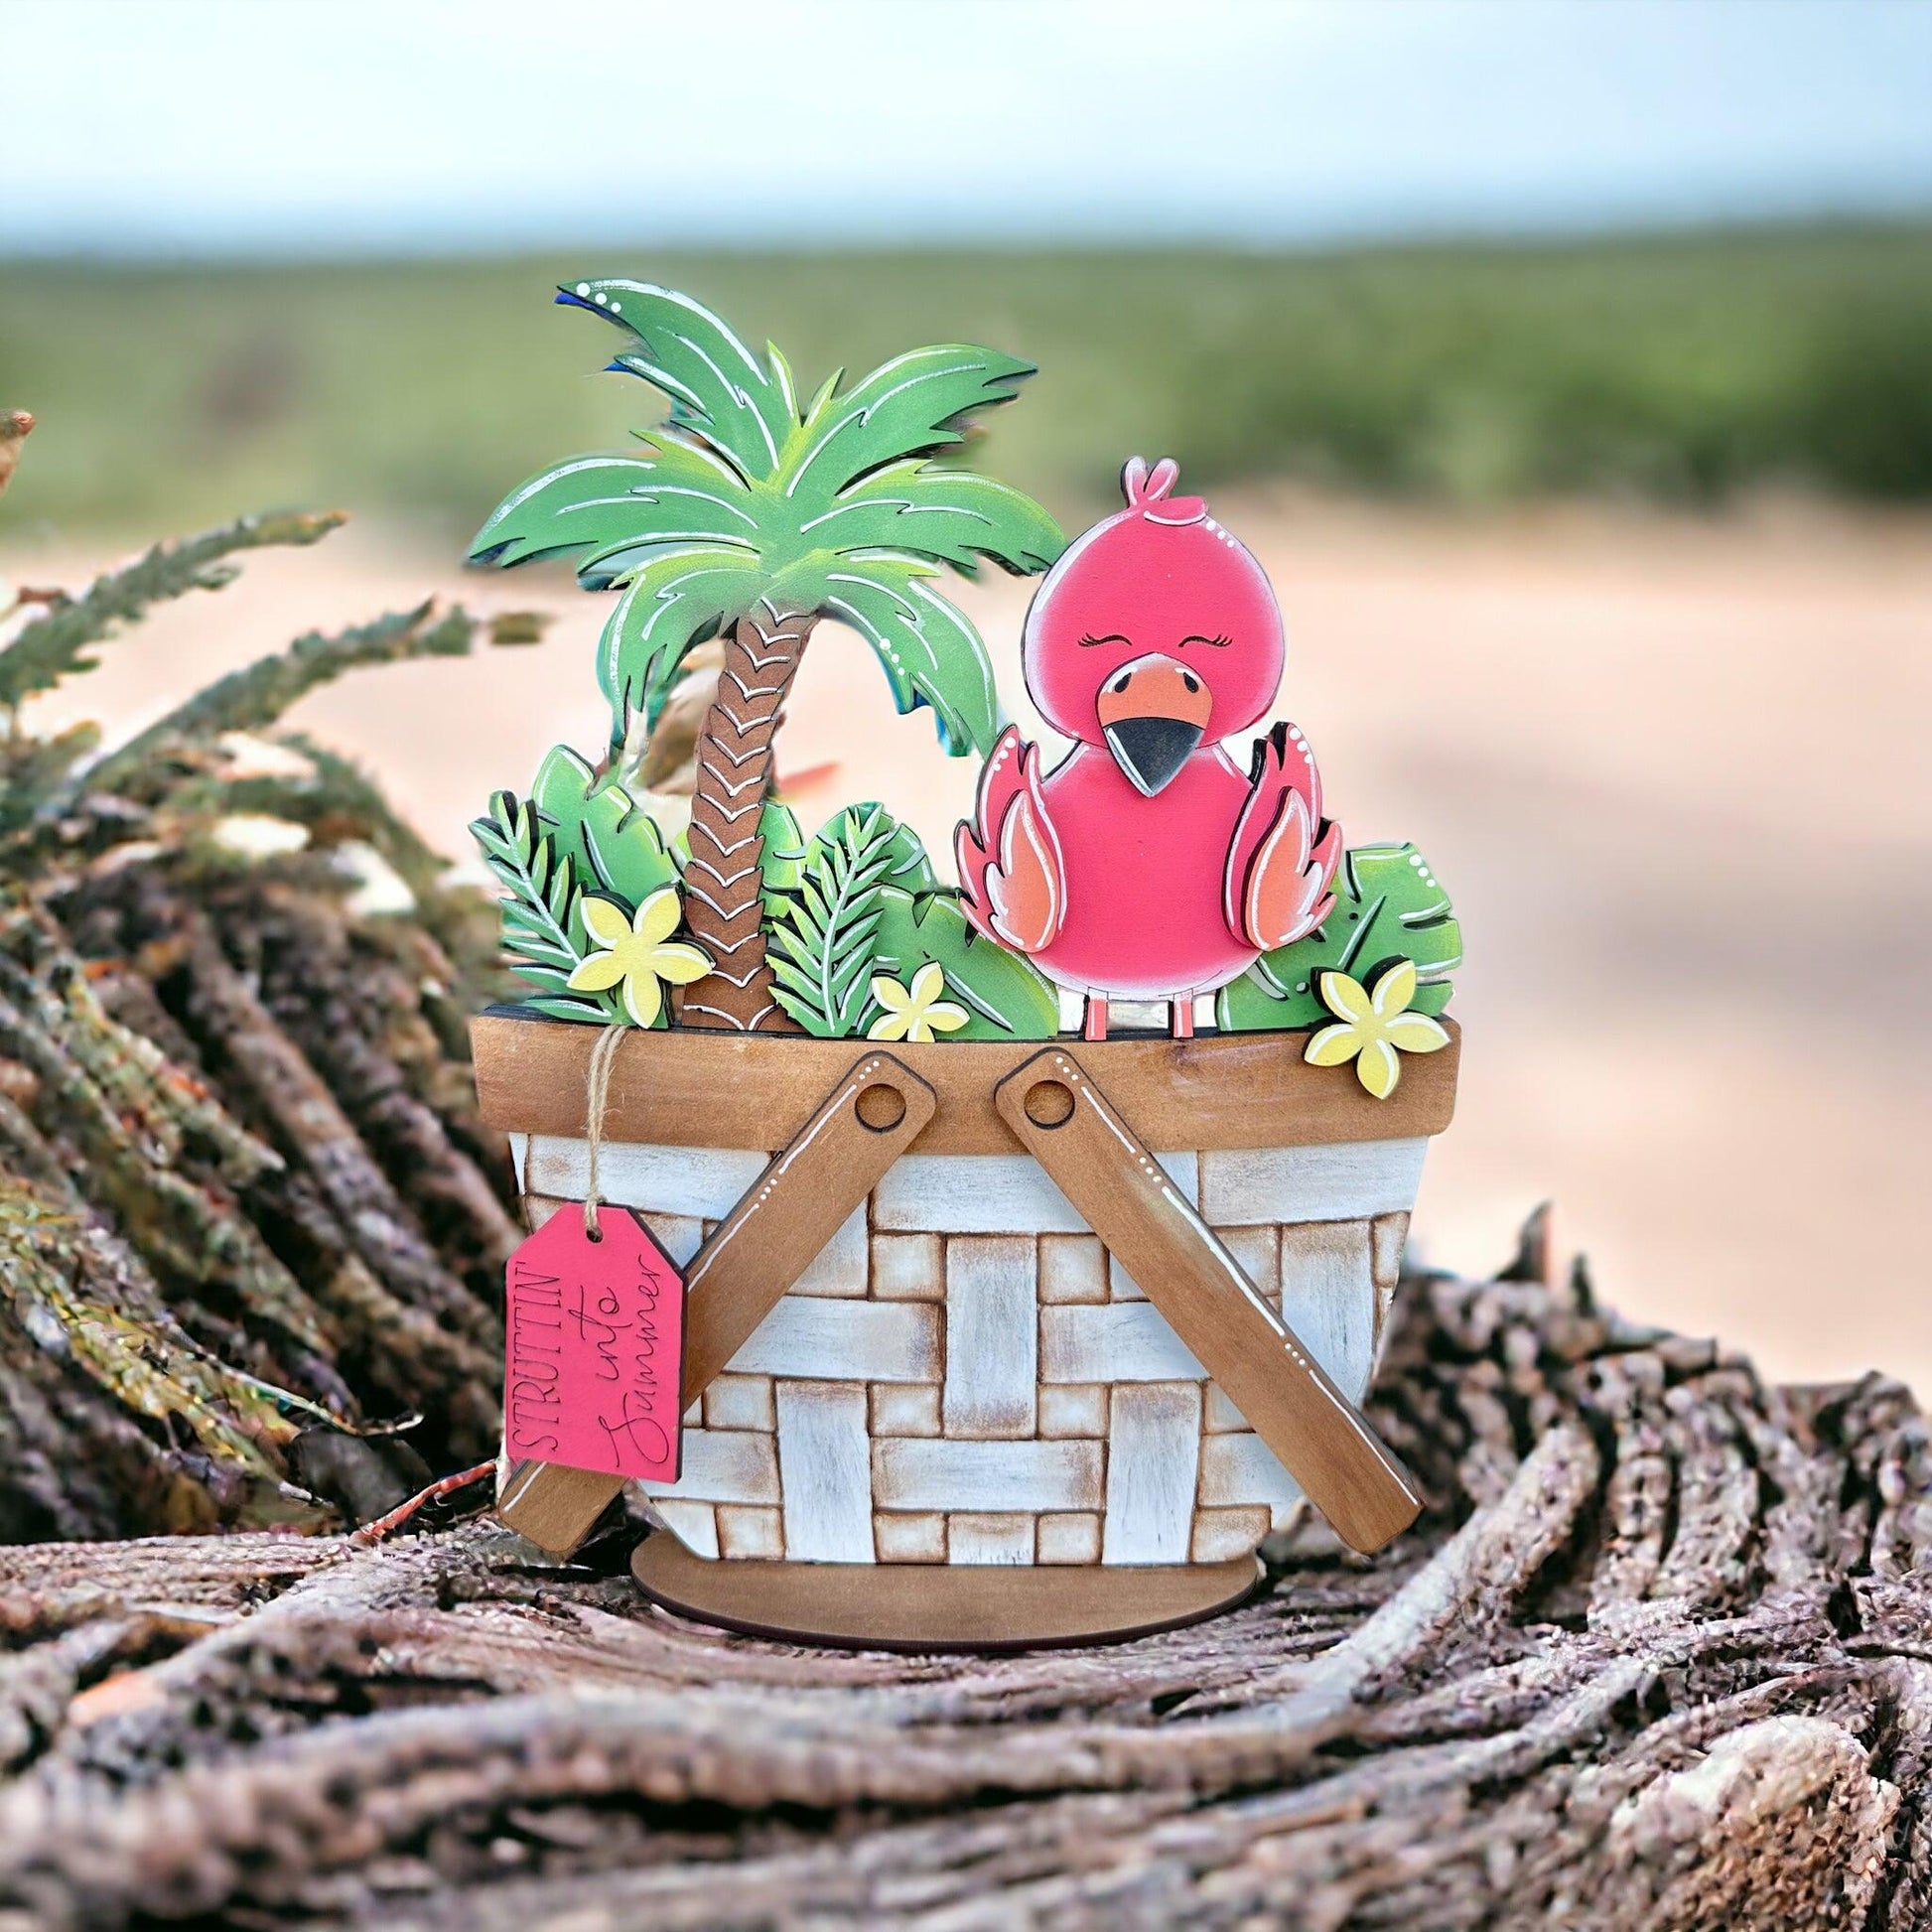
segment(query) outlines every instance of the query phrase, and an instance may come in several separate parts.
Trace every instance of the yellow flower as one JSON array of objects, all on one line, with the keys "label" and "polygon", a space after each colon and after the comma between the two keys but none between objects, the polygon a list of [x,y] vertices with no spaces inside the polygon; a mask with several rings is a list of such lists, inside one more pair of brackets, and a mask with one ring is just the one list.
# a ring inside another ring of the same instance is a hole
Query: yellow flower
[{"label": "yellow flower", "polygon": [[571,974],[567,985],[574,991],[600,992],[621,986],[622,1003],[631,1021],[642,1029],[654,1025],[663,1007],[661,984],[684,985],[698,980],[712,969],[709,957],[693,944],[668,941],[682,914],[676,888],[666,886],[649,895],[628,919],[620,903],[604,897],[588,896],[582,901],[583,923],[600,948],[586,956]]},{"label": "yellow flower", "polygon": [[935,1032],[952,1033],[966,1026],[970,1016],[964,1008],[939,998],[945,986],[942,966],[930,960],[915,972],[908,989],[890,977],[874,976],[870,985],[874,998],[885,1011],[868,1032],[868,1038],[885,1041],[932,1042]]},{"label": "yellow flower", "polygon": [[1417,967],[1404,957],[1382,970],[1372,991],[1345,973],[1329,969],[1319,974],[1318,989],[1322,1002],[1338,1020],[1312,1035],[1305,1053],[1306,1062],[1321,1066],[1340,1065],[1353,1057],[1361,1084],[1376,1099],[1386,1099],[1401,1079],[1398,1052],[1427,1053],[1449,1044],[1449,1035],[1434,1018],[1406,1011],[1418,988]]}]

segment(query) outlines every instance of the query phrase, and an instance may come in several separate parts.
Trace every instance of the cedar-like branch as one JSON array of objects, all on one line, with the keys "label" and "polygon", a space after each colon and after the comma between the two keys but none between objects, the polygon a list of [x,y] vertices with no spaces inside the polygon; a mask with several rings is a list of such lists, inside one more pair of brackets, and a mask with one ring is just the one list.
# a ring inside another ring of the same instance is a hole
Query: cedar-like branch
[{"label": "cedar-like branch", "polygon": [[[492,1452],[498,1432],[500,1263],[516,1236],[500,1140],[483,1129],[462,1060],[465,1017],[496,991],[492,922],[480,895],[446,889],[442,866],[350,765],[309,746],[309,777],[274,798],[310,825],[318,853],[299,862],[252,861],[208,840],[208,827],[238,799],[272,802],[231,777],[227,732],[262,730],[285,706],[351,665],[468,649],[476,623],[425,608],[331,637],[316,634],[213,687],[71,784],[84,736],[39,739],[15,726],[0,778],[0,1538],[128,1535],[268,1521],[310,1527],[379,1515],[444,1470]],[[321,535],[331,519],[268,520],[157,552],[20,630],[6,659],[17,691],[82,666],[85,644],[163,596],[225,582],[225,550]],[[414,920],[355,918],[330,850],[358,836],[389,856],[417,897]],[[492,638],[527,639],[527,622],[496,621]],[[0,1756],[8,1749],[0,1684]]]},{"label": "cedar-like branch", "polygon": [[438,614],[432,600],[419,606],[333,633],[307,632],[287,647],[219,679],[104,758],[86,776],[91,788],[125,790],[141,773],[151,772],[173,748],[210,741],[228,732],[262,732],[313,691],[356,668],[430,657],[468,655],[478,626],[476,620],[460,608]]},{"label": "cedar-like branch", "polygon": [[154,605],[198,590],[216,590],[231,582],[237,572],[221,560],[245,551],[277,545],[306,546],[319,541],[346,520],[344,511],[249,516],[197,537],[156,545],[132,565],[100,578],[78,598],[59,604],[25,626],[0,649],[0,707],[15,708],[29,696],[52,688],[70,673],[92,669],[98,660],[84,653],[125,625],[138,621]]}]

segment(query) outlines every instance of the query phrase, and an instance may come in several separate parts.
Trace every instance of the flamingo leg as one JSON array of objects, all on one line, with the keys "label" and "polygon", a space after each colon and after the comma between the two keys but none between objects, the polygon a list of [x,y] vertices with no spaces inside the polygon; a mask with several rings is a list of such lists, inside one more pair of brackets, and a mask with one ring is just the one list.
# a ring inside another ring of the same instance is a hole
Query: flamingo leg
[{"label": "flamingo leg", "polygon": [[1106,1039],[1108,1032],[1108,1003],[1105,996],[1089,994],[1085,998],[1083,1014],[1082,1038],[1089,1041],[1098,1041]]},{"label": "flamingo leg", "polygon": [[1194,1020],[1192,995],[1171,1002],[1171,1036],[1176,1039],[1186,1039],[1194,1036]]}]

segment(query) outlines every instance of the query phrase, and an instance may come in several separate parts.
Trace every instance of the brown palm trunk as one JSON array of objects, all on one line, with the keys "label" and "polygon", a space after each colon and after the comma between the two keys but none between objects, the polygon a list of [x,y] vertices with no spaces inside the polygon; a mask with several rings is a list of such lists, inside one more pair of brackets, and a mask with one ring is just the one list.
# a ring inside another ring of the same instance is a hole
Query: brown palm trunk
[{"label": "brown palm trunk", "polygon": [[717,694],[700,734],[685,879],[685,913],[692,939],[712,957],[714,971],[685,989],[678,1003],[678,1024],[695,1029],[764,1032],[797,1031],[774,999],[762,927],[759,818],[769,779],[771,745],[815,616],[772,612],[764,605],[739,621],[727,639]]}]

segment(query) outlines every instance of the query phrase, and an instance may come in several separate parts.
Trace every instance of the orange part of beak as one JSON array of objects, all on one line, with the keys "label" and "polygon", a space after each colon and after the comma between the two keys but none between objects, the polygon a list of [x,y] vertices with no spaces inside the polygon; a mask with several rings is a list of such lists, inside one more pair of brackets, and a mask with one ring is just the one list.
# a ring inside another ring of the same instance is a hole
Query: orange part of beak
[{"label": "orange part of beak", "polygon": [[1106,744],[1125,777],[1145,796],[1153,797],[1173,780],[1200,743],[1214,702],[1204,679],[1187,667],[1162,653],[1148,653],[1118,668],[1106,680],[1097,698],[1097,714]]},{"label": "orange part of beak", "polygon": [[1103,731],[1128,720],[1148,718],[1172,720],[1204,732],[1214,701],[1205,680],[1195,671],[1164,653],[1150,652],[1128,662],[1109,676],[1097,697],[1097,716]]}]

